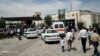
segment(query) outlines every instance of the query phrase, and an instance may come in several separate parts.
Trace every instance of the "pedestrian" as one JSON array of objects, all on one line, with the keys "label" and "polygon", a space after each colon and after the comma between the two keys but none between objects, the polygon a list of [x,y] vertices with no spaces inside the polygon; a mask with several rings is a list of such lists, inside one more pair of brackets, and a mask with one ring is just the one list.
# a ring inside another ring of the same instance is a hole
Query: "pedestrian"
[{"label": "pedestrian", "polygon": [[94,30],[92,35],[91,38],[94,49],[94,54],[92,55],[96,55],[99,56],[98,49],[99,42],[100,38],[99,34],[96,33],[96,30]]},{"label": "pedestrian", "polygon": [[8,27],[7,31],[8,33],[8,38],[10,38],[10,29]]},{"label": "pedestrian", "polygon": [[79,33],[79,39],[81,39],[82,46],[83,48],[83,52],[86,53],[86,43],[88,35],[87,31],[84,26],[83,28],[82,26],[82,28]]},{"label": "pedestrian", "polygon": [[68,46],[68,52],[70,52],[70,50],[72,47],[73,38],[73,34],[70,29],[69,29],[66,35],[66,38]]},{"label": "pedestrian", "polygon": [[20,35],[20,29],[18,27],[17,31],[18,39],[21,40],[22,40],[21,35],[20,37],[21,33]]},{"label": "pedestrian", "polygon": [[60,34],[61,40],[60,38],[60,43],[62,50],[63,53],[64,51],[64,41],[65,43],[64,39],[64,35],[62,34]]},{"label": "pedestrian", "polygon": [[92,29],[89,29],[88,31],[88,35],[89,45],[90,49],[92,46],[91,36],[93,33]]},{"label": "pedestrian", "polygon": [[72,28],[71,31],[73,35],[73,40],[75,40],[75,28]]},{"label": "pedestrian", "polygon": [[10,32],[10,36],[12,39],[13,36],[13,32],[14,34],[13,29],[11,29]]}]

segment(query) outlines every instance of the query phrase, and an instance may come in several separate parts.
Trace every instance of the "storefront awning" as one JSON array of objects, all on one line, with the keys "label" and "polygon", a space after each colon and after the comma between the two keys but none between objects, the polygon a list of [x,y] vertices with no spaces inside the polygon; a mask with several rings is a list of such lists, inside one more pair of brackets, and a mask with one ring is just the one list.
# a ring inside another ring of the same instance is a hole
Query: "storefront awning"
[{"label": "storefront awning", "polygon": [[37,20],[42,20],[42,18],[40,17],[3,17],[2,19],[6,21],[23,21],[32,20],[39,21]]}]

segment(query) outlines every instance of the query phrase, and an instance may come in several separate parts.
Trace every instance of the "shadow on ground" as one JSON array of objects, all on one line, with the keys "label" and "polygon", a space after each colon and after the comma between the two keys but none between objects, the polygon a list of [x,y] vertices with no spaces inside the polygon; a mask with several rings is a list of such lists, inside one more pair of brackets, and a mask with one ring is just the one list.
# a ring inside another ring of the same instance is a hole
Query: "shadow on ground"
[{"label": "shadow on ground", "polygon": [[46,44],[59,44],[59,41],[53,41],[51,42],[46,42]]},{"label": "shadow on ground", "polygon": [[29,37],[26,39],[38,39],[38,37]]},{"label": "shadow on ground", "polygon": [[90,51],[91,49],[92,48],[87,48],[86,51]]},{"label": "shadow on ground", "polygon": [[[72,50],[77,51],[77,49],[78,48],[75,47],[71,48],[70,52]],[[65,51],[68,51],[68,49],[65,49]]]}]

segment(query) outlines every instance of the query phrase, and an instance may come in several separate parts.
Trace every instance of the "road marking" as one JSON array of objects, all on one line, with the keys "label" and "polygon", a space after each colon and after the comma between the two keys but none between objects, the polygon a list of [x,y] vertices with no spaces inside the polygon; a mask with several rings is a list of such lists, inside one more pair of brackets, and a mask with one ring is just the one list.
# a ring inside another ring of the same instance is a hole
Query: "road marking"
[{"label": "road marking", "polygon": [[0,53],[1,54],[10,52],[8,51],[3,51],[1,52]]},{"label": "road marking", "polygon": [[2,51],[2,53],[8,53],[10,51]]},{"label": "road marking", "polygon": [[9,53],[19,53],[16,51],[4,51],[0,52],[0,54]]}]

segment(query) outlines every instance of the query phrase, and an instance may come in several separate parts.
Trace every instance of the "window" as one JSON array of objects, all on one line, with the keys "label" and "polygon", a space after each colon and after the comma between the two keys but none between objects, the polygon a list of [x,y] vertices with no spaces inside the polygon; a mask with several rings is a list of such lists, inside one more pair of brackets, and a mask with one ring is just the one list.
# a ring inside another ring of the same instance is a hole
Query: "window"
[{"label": "window", "polygon": [[30,29],[27,31],[35,31],[37,29]]},{"label": "window", "polygon": [[38,28],[38,30],[41,30],[43,28]]},{"label": "window", "polygon": [[60,24],[60,28],[63,28],[63,24]]},{"label": "window", "polygon": [[55,28],[58,28],[58,24],[55,24]]},{"label": "window", "polygon": [[54,30],[48,30],[47,33],[58,33]]},{"label": "window", "polygon": [[74,14],[71,15],[74,16]]}]

